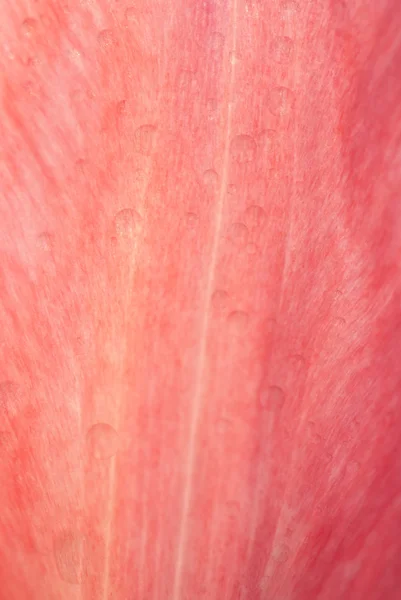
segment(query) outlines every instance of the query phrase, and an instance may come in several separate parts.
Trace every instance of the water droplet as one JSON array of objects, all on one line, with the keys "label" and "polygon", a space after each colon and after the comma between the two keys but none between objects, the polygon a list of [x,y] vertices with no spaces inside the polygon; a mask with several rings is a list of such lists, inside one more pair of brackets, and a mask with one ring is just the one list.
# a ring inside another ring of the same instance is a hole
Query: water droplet
[{"label": "water droplet", "polygon": [[263,226],[266,219],[266,214],[264,209],[260,206],[256,205],[252,205],[246,209],[244,217],[244,221],[247,227],[251,229],[257,229]]},{"label": "water droplet", "polygon": [[289,548],[287,546],[283,545],[273,551],[273,557],[275,561],[281,564],[287,562],[289,558],[290,554]]},{"label": "water droplet", "polygon": [[232,424],[230,420],[223,418],[222,418],[217,421],[216,427],[218,435],[224,435],[229,431],[232,426]]},{"label": "water droplet", "polygon": [[23,85],[23,87],[27,94],[31,96],[36,96],[40,93],[40,88],[37,82],[30,80],[26,81]]},{"label": "water droplet", "polygon": [[68,52],[68,56],[72,62],[78,65],[81,63],[82,57],[82,53],[76,48],[71,48]]},{"label": "water droplet", "polygon": [[9,418],[13,418],[17,414],[20,407],[20,398],[19,389],[16,383],[12,381],[8,380],[6,381],[0,382],[0,413],[5,414]]},{"label": "water droplet", "polygon": [[245,224],[238,222],[231,225],[230,230],[229,236],[232,241],[236,245],[240,247],[244,247],[248,241],[249,233],[248,229]]},{"label": "water droplet", "polygon": [[141,219],[139,214],[133,209],[129,208],[126,208],[121,210],[116,214],[115,219],[115,227],[116,233],[118,238],[123,239],[130,239],[134,238],[137,232],[139,223]]},{"label": "water droplet", "polygon": [[222,53],[224,48],[225,43],[225,39],[224,35],[218,32],[213,32],[207,42],[207,44],[211,54],[215,59],[217,54],[218,55]]},{"label": "water droplet", "polygon": [[347,474],[351,476],[352,478],[356,476],[359,471],[361,466],[359,462],[357,461],[352,461],[348,463],[347,462],[346,469]]},{"label": "water droplet", "polygon": [[244,311],[232,311],[228,316],[227,322],[231,332],[236,335],[242,334],[244,330],[247,326],[249,321],[249,314]]},{"label": "water droplet", "polygon": [[287,36],[282,36],[274,39],[271,44],[271,53],[273,58],[277,63],[281,64],[285,64],[289,63],[291,59],[293,54],[294,44],[293,40]]},{"label": "water droplet", "polygon": [[12,458],[11,453],[14,447],[15,442],[12,434],[8,431],[0,431],[0,460],[6,459],[7,462],[11,462]]},{"label": "water droplet", "polygon": [[294,102],[294,95],[292,91],[288,88],[281,86],[277,86],[270,91],[268,101],[268,107],[271,113],[276,116],[280,116],[288,114],[291,110],[293,106]]},{"label": "water droplet", "polygon": [[199,218],[198,217],[195,213],[191,212],[187,213],[185,218],[188,229],[193,230],[197,228],[199,222]]},{"label": "water droplet", "polygon": [[30,36],[34,34],[36,29],[37,29],[38,23],[34,18],[28,18],[23,21],[22,26],[23,32],[25,35]]},{"label": "water droplet", "polygon": [[133,23],[138,20],[138,11],[136,7],[130,6],[132,7],[128,7],[125,11],[125,18],[128,24],[129,23]]},{"label": "water droplet", "polygon": [[214,170],[210,169],[206,171],[205,171],[203,175],[203,182],[205,186],[209,191],[214,192],[217,190],[218,184],[218,175]]},{"label": "water droplet", "polygon": [[226,291],[221,289],[216,289],[212,295],[212,300],[211,298],[212,305],[215,309],[221,311],[226,309],[228,304],[229,299],[229,295]]},{"label": "water droplet", "polygon": [[68,583],[78,585],[83,582],[83,565],[86,548],[86,541],[85,536],[78,532],[71,530],[65,530],[54,539],[53,546],[54,557],[59,575],[62,580]]},{"label": "water droplet", "polygon": [[249,256],[255,256],[258,252],[258,246],[254,243],[250,243],[248,244],[247,244],[245,249],[246,251]]},{"label": "water droplet", "polygon": [[272,159],[277,141],[277,131],[269,129],[267,130],[263,130],[257,137],[258,153],[264,160],[268,158]]},{"label": "water droplet", "polygon": [[134,171],[133,176],[133,180],[139,190],[141,188],[140,187],[146,184],[147,178],[147,174],[145,170],[140,168],[139,168]]},{"label": "water droplet", "polygon": [[42,251],[46,253],[51,253],[53,250],[55,241],[53,236],[50,234],[46,232],[44,232],[38,236],[37,241],[38,248]]},{"label": "water droplet", "polygon": [[288,357],[288,361],[290,368],[292,368],[296,370],[300,369],[306,366],[306,362],[304,357],[303,356],[299,354],[295,354]]},{"label": "water droplet", "polygon": [[338,317],[334,319],[333,324],[334,322],[334,327],[336,330],[341,331],[346,324],[346,322],[344,318],[342,317]]},{"label": "water droplet", "polygon": [[178,78],[178,86],[179,94],[185,97],[190,97],[197,92],[199,83],[195,72],[187,70],[180,71]]},{"label": "water droplet", "polygon": [[99,44],[102,48],[107,49],[114,45],[115,40],[114,35],[114,34],[110,29],[106,29],[101,31],[98,35],[98,40]]},{"label": "water droplet", "polygon": [[288,19],[296,17],[296,16],[299,11],[299,7],[298,3],[294,0],[286,0],[282,3],[281,7],[281,11],[284,18]]},{"label": "water droplet", "polygon": [[106,423],[96,423],[88,430],[86,438],[88,450],[93,457],[97,459],[108,459],[115,455],[119,448],[119,436],[115,429],[110,425]]},{"label": "water droplet", "polygon": [[313,421],[308,421],[307,426],[309,436],[311,437],[315,434],[316,430],[316,423]]},{"label": "water droplet", "polygon": [[208,98],[206,102],[206,108],[208,115],[209,120],[215,119],[215,114],[217,110],[218,106],[218,103],[216,98]]},{"label": "water droplet", "polygon": [[230,59],[230,63],[234,66],[241,61],[241,56],[237,53],[239,52],[230,52],[229,59]]},{"label": "water droplet", "polygon": [[30,56],[26,61],[27,68],[34,69],[39,66],[40,66],[41,62],[38,56]]},{"label": "water droplet", "polygon": [[308,433],[310,441],[315,444],[319,444],[322,440],[321,436],[318,432],[316,423],[313,421],[309,421],[307,425],[308,429]]},{"label": "water droplet", "polygon": [[148,157],[152,153],[155,137],[156,131],[156,127],[150,124],[146,124],[141,126],[135,131],[133,140],[135,151]]},{"label": "water droplet", "polygon": [[230,145],[230,152],[232,160],[241,164],[246,163],[253,162],[255,158],[257,146],[255,141],[253,137],[245,134],[241,134],[233,138]]},{"label": "water droplet", "polygon": [[268,387],[267,389],[263,389],[260,395],[260,403],[263,409],[269,409],[273,410],[281,407],[284,403],[284,398],[285,398],[283,389],[281,387],[273,385]]}]

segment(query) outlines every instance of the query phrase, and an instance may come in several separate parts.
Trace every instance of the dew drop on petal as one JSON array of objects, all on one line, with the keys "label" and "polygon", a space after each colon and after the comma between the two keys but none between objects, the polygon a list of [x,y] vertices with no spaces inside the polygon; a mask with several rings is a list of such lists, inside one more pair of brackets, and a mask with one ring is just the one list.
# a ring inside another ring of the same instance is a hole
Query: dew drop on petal
[{"label": "dew drop on petal", "polygon": [[258,246],[254,243],[250,242],[252,243],[247,244],[245,248],[246,252],[249,256],[254,257],[258,254]]},{"label": "dew drop on petal", "polygon": [[260,403],[263,409],[274,410],[281,407],[283,405],[285,396],[282,388],[275,385],[271,385],[261,391],[260,398]]},{"label": "dew drop on petal", "polygon": [[127,23],[127,24],[134,23],[138,20],[138,9],[133,6],[129,7],[125,10],[125,19]]},{"label": "dew drop on petal", "polygon": [[277,562],[282,564],[288,561],[290,554],[289,548],[285,545],[282,545],[273,551],[273,559]]},{"label": "dew drop on petal", "polygon": [[235,335],[239,335],[243,334],[249,322],[249,314],[244,311],[233,311],[228,315],[227,322],[231,333]]},{"label": "dew drop on petal", "polygon": [[197,227],[199,223],[199,219],[198,215],[192,212],[188,212],[185,216],[186,225],[189,230],[194,231]]},{"label": "dew drop on petal", "polygon": [[218,175],[215,170],[209,169],[203,173],[203,178],[202,176],[203,183],[208,191],[213,192],[217,191],[218,183]]},{"label": "dew drop on petal", "polygon": [[229,295],[225,290],[221,289],[218,289],[213,292],[211,301],[212,303],[213,308],[219,311],[221,311],[227,308],[228,303],[229,299]]},{"label": "dew drop on petal", "polygon": [[22,26],[23,33],[27,36],[32,36],[35,32],[38,26],[38,23],[36,19],[32,18],[28,18],[23,21]]},{"label": "dew drop on petal", "polygon": [[54,236],[46,232],[45,232],[41,234],[40,234],[37,239],[37,245],[40,250],[46,253],[51,253],[53,250],[55,241]]},{"label": "dew drop on petal", "polygon": [[293,54],[294,44],[293,40],[287,36],[280,36],[282,37],[277,37],[272,41],[270,49],[274,61],[280,64],[285,64],[289,63],[291,59]]},{"label": "dew drop on petal", "polygon": [[264,209],[258,205],[252,205],[247,208],[245,212],[244,219],[245,224],[251,229],[258,229],[264,225],[266,218],[266,213]]},{"label": "dew drop on petal", "polygon": [[284,19],[289,20],[295,19],[299,11],[299,4],[294,0],[284,0],[281,5],[281,12],[284,18]]},{"label": "dew drop on petal", "polygon": [[138,228],[139,223],[141,219],[138,213],[134,209],[128,208],[124,208],[117,213],[115,217],[115,230],[117,238],[124,239],[130,239],[134,238]]},{"label": "dew drop on petal", "polygon": [[100,46],[104,49],[108,49],[112,47],[115,41],[114,35],[112,31],[113,30],[107,29],[101,31],[98,35],[98,41]]},{"label": "dew drop on petal", "polygon": [[268,101],[268,107],[271,113],[276,116],[283,116],[288,114],[291,110],[293,106],[294,102],[294,95],[292,91],[288,88],[283,86],[278,86],[271,89],[269,94]]},{"label": "dew drop on petal", "polygon": [[243,135],[238,135],[231,140],[230,151],[231,159],[235,162],[240,164],[253,162],[255,158],[257,147],[256,143],[253,137],[249,135],[241,134]]},{"label": "dew drop on petal", "polygon": [[106,423],[96,423],[88,430],[86,438],[87,446],[89,453],[96,459],[108,459],[114,456],[117,452],[119,448],[119,436],[115,429],[110,425]]},{"label": "dew drop on petal", "polygon": [[8,380],[0,382],[0,418],[3,424],[8,419],[12,419],[17,416],[21,408],[21,399],[19,387],[14,381]]},{"label": "dew drop on petal", "polygon": [[82,583],[83,575],[83,566],[85,551],[85,537],[80,533],[73,530],[66,530],[55,537],[53,544],[53,551],[57,570],[61,579],[68,583],[78,585]]},{"label": "dew drop on petal", "polygon": [[135,151],[142,155],[147,156],[151,155],[153,149],[156,133],[156,127],[151,124],[145,124],[136,129],[133,138],[133,143]]},{"label": "dew drop on petal", "polygon": [[230,239],[236,246],[243,247],[247,244],[249,233],[248,229],[244,223],[237,222],[231,225],[229,235]]}]

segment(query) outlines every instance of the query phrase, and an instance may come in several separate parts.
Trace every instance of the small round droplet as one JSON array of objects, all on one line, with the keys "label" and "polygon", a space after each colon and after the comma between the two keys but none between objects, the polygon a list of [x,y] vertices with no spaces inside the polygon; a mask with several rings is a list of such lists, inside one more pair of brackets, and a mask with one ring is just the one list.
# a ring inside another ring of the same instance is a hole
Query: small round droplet
[{"label": "small round droplet", "polygon": [[260,132],[257,137],[257,141],[258,151],[259,155],[263,157],[264,161],[268,158],[273,158],[275,148],[277,144],[277,140],[278,136],[276,131],[271,129],[267,129]]},{"label": "small round droplet", "polygon": [[46,232],[44,232],[38,236],[37,241],[38,248],[42,251],[46,253],[51,253],[53,250],[55,241],[53,236],[50,234]]},{"label": "small round droplet", "polygon": [[308,421],[307,426],[308,433],[311,438],[316,432],[316,423],[313,421]]},{"label": "small round droplet", "polygon": [[361,466],[359,462],[357,461],[350,461],[346,466],[346,471],[348,475],[352,478],[356,476],[359,471]]},{"label": "small round droplet", "polygon": [[86,438],[88,450],[93,457],[97,459],[108,459],[114,456],[117,452],[119,448],[119,436],[115,429],[110,425],[106,423],[96,423],[91,427],[87,433],[87,438]]},{"label": "small round droplet", "polygon": [[307,427],[308,425],[308,433],[310,441],[314,444],[320,444],[322,440],[321,436],[318,432],[316,423],[313,421],[309,421]]},{"label": "small round droplet", "polygon": [[205,171],[203,175],[203,182],[205,186],[209,191],[214,192],[217,190],[218,182],[218,175],[215,170],[210,169],[206,171]]},{"label": "small round droplet", "polygon": [[207,42],[208,47],[212,56],[215,57],[223,52],[224,47],[225,43],[225,39],[224,35],[218,32],[213,32]]},{"label": "small round droplet", "polygon": [[141,220],[139,215],[134,209],[126,208],[121,210],[116,214],[115,219],[115,230],[118,238],[123,239],[133,239],[137,231],[140,220]]},{"label": "small round droplet", "polygon": [[221,435],[225,435],[230,429],[232,425],[231,421],[228,420],[228,419],[222,418],[217,421],[216,425],[217,433]]},{"label": "small round droplet", "polygon": [[284,18],[287,19],[295,18],[297,14],[299,11],[299,7],[298,3],[294,0],[284,0],[281,6],[281,11]]},{"label": "small round droplet", "polygon": [[289,549],[287,546],[283,545],[273,551],[273,557],[275,561],[281,564],[283,564],[288,561],[290,554]]},{"label": "small round droplet", "polygon": [[226,291],[221,289],[216,289],[213,293],[211,301],[212,303],[213,308],[214,308],[219,311],[222,311],[226,309],[228,304],[229,299],[229,295]]},{"label": "small round droplet", "polygon": [[284,392],[282,388],[278,386],[273,385],[266,388],[268,389],[263,389],[260,395],[260,403],[263,409],[275,410],[283,405],[284,401]]},{"label": "small round droplet", "polygon": [[258,246],[254,243],[250,242],[252,243],[247,244],[245,249],[247,254],[250,256],[256,256],[258,253]]},{"label": "small round droplet", "polygon": [[217,99],[212,97],[213,98],[208,98],[206,102],[206,108],[209,120],[211,120],[215,119],[215,114],[217,110],[218,106],[218,102]]},{"label": "small round droplet", "polygon": [[249,314],[244,311],[232,311],[228,316],[227,322],[231,332],[235,335],[239,335],[243,333],[247,326],[249,321]]},{"label": "small round droplet", "polygon": [[135,131],[133,139],[134,147],[135,151],[148,157],[152,153],[155,139],[156,129],[155,125],[146,124],[141,126]]},{"label": "small round droplet", "polygon": [[247,243],[249,235],[249,231],[245,224],[238,222],[231,225],[230,231],[230,238],[232,242],[236,245],[240,247],[244,247]]},{"label": "small round droplet", "polygon": [[198,215],[194,214],[196,213],[189,212],[188,214],[187,212],[185,219],[188,229],[193,231],[197,228],[199,221]]},{"label": "small round droplet", "polygon": [[230,146],[230,152],[232,160],[240,164],[253,162],[255,158],[257,146],[255,141],[253,137],[249,135],[242,134],[237,136],[232,139]]},{"label": "small round droplet", "polygon": [[70,530],[65,530],[54,539],[53,544],[53,549],[57,570],[61,579],[68,583],[78,585],[83,581],[83,566],[85,554],[86,539],[81,533]]},{"label": "small round droplet", "polygon": [[295,355],[290,355],[288,358],[288,363],[290,368],[297,370],[304,368],[306,366],[306,362],[304,357],[302,355],[298,354],[293,354]]},{"label": "small round droplet", "polygon": [[291,59],[293,54],[294,44],[293,40],[287,36],[282,36],[274,39],[271,44],[271,51],[272,57],[274,61],[280,64],[285,64],[289,63]]},{"label": "small round droplet", "polygon": [[125,11],[125,19],[128,24],[133,23],[135,23],[138,19],[138,9],[132,6],[128,7]]},{"label": "small round droplet", "polygon": [[264,224],[266,219],[266,215],[265,211],[261,206],[257,205],[252,205],[246,209],[244,217],[244,221],[247,227],[252,230],[261,228]]},{"label": "small round droplet", "polygon": [[6,458],[11,461],[11,454],[14,444],[13,434],[9,431],[0,431],[0,461],[2,458]]},{"label": "small round droplet", "polygon": [[[7,381],[0,382],[0,414],[6,415],[8,418],[12,418],[16,416],[20,407],[20,394],[18,386],[16,383],[10,380],[5,380]],[[4,415],[1,418],[2,423],[4,423]]]},{"label": "small round droplet", "polygon": [[35,32],[37,28],[38,24],[38,22],[33,18],[28,18],[23,21],[22,25],[23,33],[28,36],[32,36]]},{"label": "small round droplet", "polygon": [[192,94],[197,92],[199,84],[196,73],[192,71],[184,70],[180,72],[178,78],[177,87],[181,96],[187,97],[191,97]]},{"label": "small round droplet", "polygon": [[241,58],[241,57],[238,52],[230,52],[229,58],[230,60],[231,65],[235,66],[236,64],[240,62]]},{"label": "small round droplet", "polygon": [[115,40],[113,32],[109,29],[105,29],[100,32],[98,36],[98,41],[100,46],[104,49],[108,49],[113,46]]},{"label": "small round droplet", "polygon": [[283,116],[288,114],[291,110],[293,106],[294,102],[294,94],[289,88],[281,86],[277,86],[271,90],[269,95],[268,102],[268,107],[271,113],[276,116]]}]

